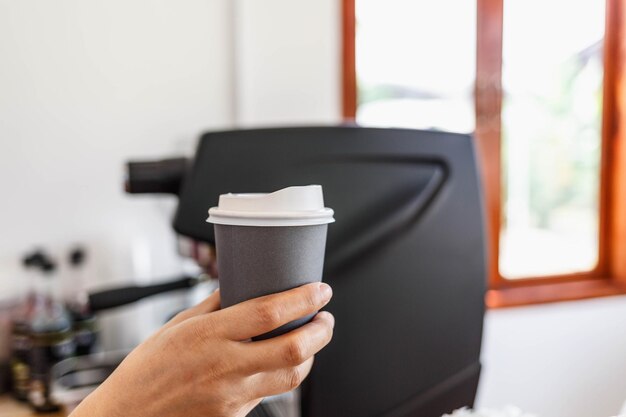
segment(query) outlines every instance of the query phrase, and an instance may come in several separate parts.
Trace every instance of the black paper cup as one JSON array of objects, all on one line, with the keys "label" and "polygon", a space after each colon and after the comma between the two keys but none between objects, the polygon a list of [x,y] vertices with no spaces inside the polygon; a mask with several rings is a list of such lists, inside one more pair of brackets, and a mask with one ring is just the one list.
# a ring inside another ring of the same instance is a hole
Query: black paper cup
[{"label": "black paper cup", "polygon": [[[247,300],[292,289],[309,283],[320,282],[322,277],[328,223],[333,222],[333,210],[324,207],[321,186],[315,185],[300,187],[289,187],[270,194],[227,194],[220,197],[219,207],[211,208],[208,221],[214,223],[221,302],[221,307],[226,308]],[[268,333],[255,336],[255,340],[265,339],[286,333],[310,321],[314,314],[283,325]]]}]

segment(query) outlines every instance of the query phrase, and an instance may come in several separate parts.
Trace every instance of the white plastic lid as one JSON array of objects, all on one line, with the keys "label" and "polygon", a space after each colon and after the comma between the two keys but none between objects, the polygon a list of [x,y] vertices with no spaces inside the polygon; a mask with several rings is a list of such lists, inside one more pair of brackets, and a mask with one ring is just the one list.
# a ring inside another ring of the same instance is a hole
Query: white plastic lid
[{"label": "white plastic lid", "polygon": [[210,208],[207,222],[225,225],[258,226],[301,226],[327,224],[334,222],[333,210],[324,206],[322,186],[318,185],[310,185],[308,186],[292,186],[267,194],[224,194],[220,196],[218,206]]}]

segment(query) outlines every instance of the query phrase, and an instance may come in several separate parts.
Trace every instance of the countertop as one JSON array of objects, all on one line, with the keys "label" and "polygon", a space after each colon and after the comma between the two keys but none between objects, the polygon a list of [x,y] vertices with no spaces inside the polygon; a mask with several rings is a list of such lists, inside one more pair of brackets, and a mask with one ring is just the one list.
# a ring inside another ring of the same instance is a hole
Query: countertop
[{"label": "countertop", "polygon": [[43,416],[50,417],[66,417],[66,414],[62,412],[55,413],[37,414],[32,411],[27,405],[16,401],[8,395],[0,395],[0,417],[39,417]]}]

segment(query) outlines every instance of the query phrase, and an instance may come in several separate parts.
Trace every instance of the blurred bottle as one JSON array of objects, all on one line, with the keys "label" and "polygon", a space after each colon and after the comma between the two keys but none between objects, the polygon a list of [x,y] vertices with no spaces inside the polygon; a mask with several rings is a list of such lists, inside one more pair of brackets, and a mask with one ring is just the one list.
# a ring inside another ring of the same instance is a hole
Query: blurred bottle
[{"label": "blurred bottle", "polygon": [[29,319],[32,314],[35,301],[35,293],[33,287],[34,277],[45,260],[44,252],[36,251],[28,254],[22,259],[22,264],[25,270],[24,276],[26,289],[22,298],[12,315],[11,332],[11,368],[13,391],[15,398],[21,401],[27,401],[30,382],[29,357],[31,345],[31,341],[29,335]]},{"label": "blurred bottle", "polygon": [[68,260],[71,268],[68,272],[68,282],[72,286],[72,290],[66,297],[66,303],[73,322],[74,337],[77,355],[85,355],[95,353],[98,337],[98,331],[95,316],[89,306],[88,294],[86,288],[86,275],[85,271],[86,251],[83,247],[76,247],[70,252]]},{"label": "blurred bottle", "polygon": [[57,265],[47,258],[41,266],[41,273],[36,276],[34,285],[35,291],[35,299],[32,312],[28,321],[28,330],[31,342],[29,359],[30,369],[30,383],[28,397],[29,403],[38,412],[50,412],[59,410],[58,405],[54,404],[50,397],[50,370],[54,364],[73,355],[75,350],[70,316],[56,295],[54,278]]},{"label": "blurred bottle", "polygon": [[10,365],[11,361],[12,326],[12,314],[21,298],[14,293],[9,286],[8,290],[4,288],[0,292],[0,396],[11,389],[11,382],[12,378]]}]

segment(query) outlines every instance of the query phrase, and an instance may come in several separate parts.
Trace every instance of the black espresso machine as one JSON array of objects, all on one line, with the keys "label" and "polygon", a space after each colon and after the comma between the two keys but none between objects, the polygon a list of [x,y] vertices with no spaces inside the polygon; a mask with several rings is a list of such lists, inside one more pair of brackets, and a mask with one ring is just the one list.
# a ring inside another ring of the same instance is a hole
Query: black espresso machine
[{"label": "black espresso machine", "polygon": [[[336,318],[335,335],[330,345],[317,355],[315,364],[301,391],[300,413],[304,417],[376,417],[438,417],[455,409],[473,404],[481,368],[479,360],[483,322],[486,273],[484,224],[477,164],[471,136],[444,132],[340,126],[236,130],[202,134],[193,160],[182,158],[128,163],[127,192],[132,193],[170,193],[180,199],[172,225],[176,232],[194,242],[187,254],[197,260],[206,272],[216,274],[213,227],[205,222],[208,208],[216,205],[220,194],[231,192],[269,192],[293,185],[322,184],[326,204],[334,209],[336,222],[329,230],[323,279],[333,287],[334,298],[327,308]],[[267,415],[266,410],[258,409],[255,415]]]}]

